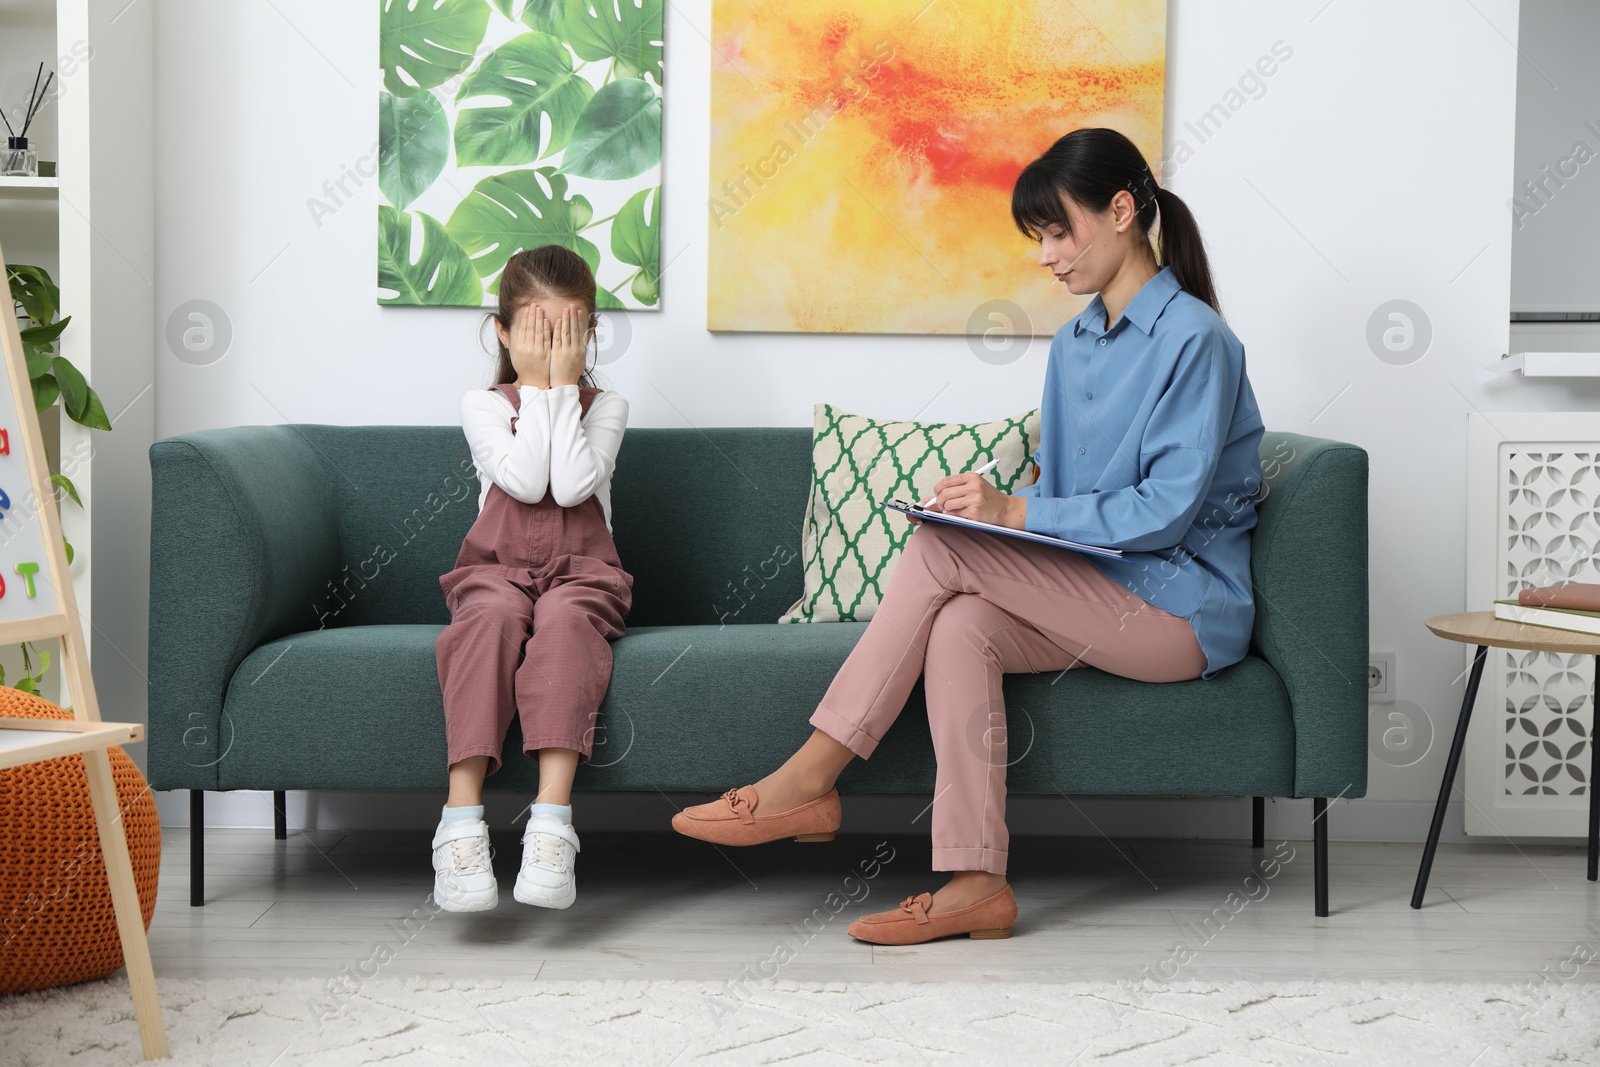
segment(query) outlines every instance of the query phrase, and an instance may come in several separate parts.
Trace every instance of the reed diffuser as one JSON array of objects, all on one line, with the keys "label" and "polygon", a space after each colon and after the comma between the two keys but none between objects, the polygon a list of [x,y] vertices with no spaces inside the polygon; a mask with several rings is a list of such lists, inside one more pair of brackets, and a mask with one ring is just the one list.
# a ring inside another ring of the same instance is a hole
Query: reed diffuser
[{"label": "reed diffuser", "polygon": [[0,109],[0,119],[4,120],[8,134],[6,148],[0,155],[0,176],[11,177],[36,177],[38,172],[38,152],[30,146],[27,134],[33,120],[45,100],[54,72],[44,78],[42,87],[39,80],[44,74],[42,61],[26,106],[20,132],[13,127],[4,112]]}]

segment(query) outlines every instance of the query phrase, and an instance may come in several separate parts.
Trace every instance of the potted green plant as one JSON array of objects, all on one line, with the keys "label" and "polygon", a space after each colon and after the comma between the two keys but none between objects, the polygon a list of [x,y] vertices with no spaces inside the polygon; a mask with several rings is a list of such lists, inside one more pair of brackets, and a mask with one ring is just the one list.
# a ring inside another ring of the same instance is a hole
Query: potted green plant
[{"label": "potted green plant", "polygon": [[[59,401],[67,418],[93,429],[108,430],[112,429],[101,400],[79,370],[70,361],[56,352],[57,341],[72,319],[60,316],[60,290],[46,270],[35,265],[7,265],[7,278],[37,412],[44,411]],[[39,683],[50,665],[49,653],[23,642],[23,676],[13,684],[16,689],[37,694]],[[50,481],[58,490],[58,505],[63,494],[81,507],[82,501],[70,477],[58,471],[50,472]],[[64,540],[65,554],[70,565],[74,555],[72,545]],[[7,685],[3,669],[0,665],[0,685]]]}]

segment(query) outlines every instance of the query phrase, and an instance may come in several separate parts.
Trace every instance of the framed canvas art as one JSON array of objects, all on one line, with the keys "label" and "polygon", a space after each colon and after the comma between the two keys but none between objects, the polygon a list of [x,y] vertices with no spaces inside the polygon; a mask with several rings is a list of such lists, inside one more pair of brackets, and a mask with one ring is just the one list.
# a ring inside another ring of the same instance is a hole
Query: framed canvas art
[{"label": "framed canvas art", "polygon": [[999,299],[1024,310],[1024,332],[1048,333],[1082,305],[1067,307],[1047,272],[1035,266],[1036,247],[1016,232],[1009,213],[1010,190],[1019,171],[1059,137],[1081,126],[1110,126],[1129,136],[1156,169],[1162,156],[1167,0],[1007,0],[713,0],[707,320],[711,330],[871,333],[981,333],[992,327],[981,311]]},{"label": "framed canvas art", "polygon": [[499,272],[512,252],[557,243],[581,254],[597,277],[600,309],[659,307],[664,0],[381,0],[380,23],[378,301],[385,304],[486,306],[494,304]]}]

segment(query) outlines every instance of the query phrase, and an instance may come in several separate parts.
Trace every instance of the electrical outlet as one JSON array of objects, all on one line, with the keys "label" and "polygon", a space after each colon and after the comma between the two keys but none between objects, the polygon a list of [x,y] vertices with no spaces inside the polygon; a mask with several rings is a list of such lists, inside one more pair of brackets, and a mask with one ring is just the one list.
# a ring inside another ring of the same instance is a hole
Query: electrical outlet
[{"label": "electrical outlet", "polygon": [[1369,702],[1378,703],[1391,703],[1396,701],[1395,654],[1391,652],[1370,652],[1367,676],[1367,685]]}]

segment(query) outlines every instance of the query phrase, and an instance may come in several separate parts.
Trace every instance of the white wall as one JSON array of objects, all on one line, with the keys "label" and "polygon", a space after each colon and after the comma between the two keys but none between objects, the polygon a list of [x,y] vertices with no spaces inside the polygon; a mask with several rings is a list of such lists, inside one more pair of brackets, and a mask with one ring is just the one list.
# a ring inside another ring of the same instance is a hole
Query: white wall
[{"label": "white wall", "polygon": [[[1250,374],[1268,426],[1356,442],[1371,451],[1372,647],[1398,653],[1400,696],[1424,708],[1439,735],[1427,759],[1405,770],[1374,762],[1370,796],[1402,804],[1370,808],[1372,833],[1408,837],[1423,825],[1460,695],[1461,650],[1426,633],[1424,617],[1463,609],[1464,414],[1475,408],[1526,408],[1529,398],[1474,386],[1474,373],[1506,350],[1518,16],[1517,0],[1226,2],[1171,1],[1167,93],[1168,154],[1184,139],[1193,153],[1169,178],[1201,220],[1228,319],[1247,347]],[[196,367],[159,353],[157,436],[207,427],[280,421],[443,424],[453,421],[458,394],[485,378],[473,311],[378,308],[373,301],[375,224],[372,185],[318,229],[304,203],[375,143],[376,4],[285,0],[265,5],[160,0],[157,11],[158,330],[178,303],[199,297],[225,308],[233,329],[232,349],[215,365]],[[663,312],[633,315],[633,343],[609,377],[630,398],[635,426],[805,425],[817,400],[880,416],[978,420],[1027,409],[1039,401],[1047,340],[1011,366],[988,366],[958,337],[714,335],[704,330],[710,5],[699,0],[668,6]],[[1366,342],[1368,319],[1381,304],[1397,297],[1421,305],[1433,327],[1430,350],[1405,367],[1378,360]],[[1293,54],[1203,145],[1188,129],[1281,40]],[[352,821],[379,817],[374,805],[342,808]],[[1561,409],[1571,397],[1546,392],[1536,406]],[[1146,821],[1154,831],[1169,825],[1158,803]],[[1063,130],[1039,130],[1040,150]],[[264,822],[268,807],[237,808]]]}]

